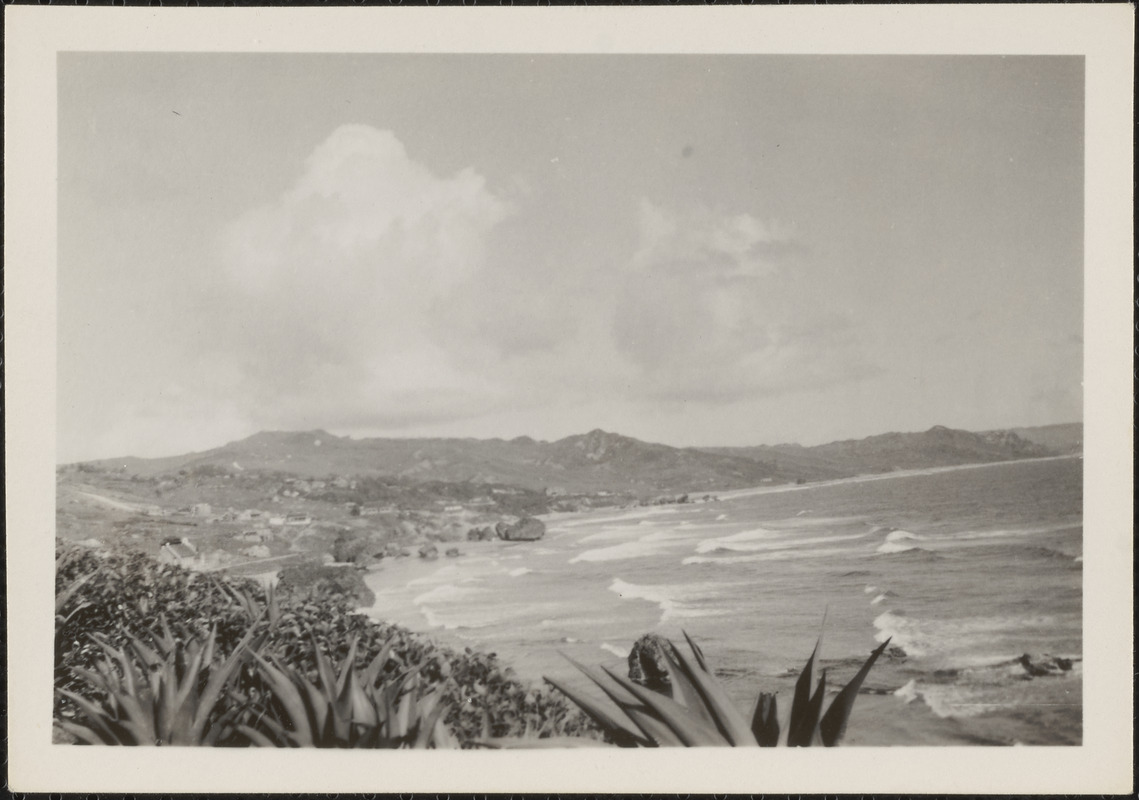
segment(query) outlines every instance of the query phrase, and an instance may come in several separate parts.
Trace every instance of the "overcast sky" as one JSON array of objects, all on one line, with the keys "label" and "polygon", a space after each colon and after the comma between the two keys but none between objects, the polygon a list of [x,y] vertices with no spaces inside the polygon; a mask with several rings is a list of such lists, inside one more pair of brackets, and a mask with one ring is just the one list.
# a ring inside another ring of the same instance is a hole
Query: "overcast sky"
[{"label": "overcast sky", "polygon": [[59,73],[58,460],[200,451],[263,429],[322,429],[355,436],[529,436],[552,439],[598,427],[673,445],[806,444],[941,424],[973,430],[1082,420],[1083,62],[1078,58],[720,56],[403,56],[62,55]]}]

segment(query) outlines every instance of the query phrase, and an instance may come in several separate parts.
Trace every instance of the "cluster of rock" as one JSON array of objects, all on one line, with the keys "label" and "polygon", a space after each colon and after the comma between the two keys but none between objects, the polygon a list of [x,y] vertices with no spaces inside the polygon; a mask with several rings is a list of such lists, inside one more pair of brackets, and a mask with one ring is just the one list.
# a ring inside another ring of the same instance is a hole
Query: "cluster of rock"
[{"label": "cluster of rock", "polygon": [[1073,660],[1057,656],[1043,655],[1035,658],[1026,653],[1015,661],[1024,668],[1027,678],[1054,676],[1071,671],[1073,667]]},{"label": "cluster of rock", "polygon": [[533,541],[541,539],[546,531],[544,523],[534,517],[525,517],[512,524],[505,522],[499,522],[492,529],[490,526],[474,527],[468,530],[466,537],[468,541],[489,541],[497,538],[508,541]]},{"label": "cluster of rock", "polygon": [[494,529],[488,526],[482,527],[475,527],[468,530],[467,537],[467,541],[488,541],[494,539],[496,535]]},{"label": "cluster of rock", "polygon": [[[419,557],[424,559],[433,560],[439,558],[439,549],[436,544],[429,542],[420,546],[418,553]],[[461,554],[459,548],[455,547],[447,548],[444,554],[447,557],[456,557]]]}]

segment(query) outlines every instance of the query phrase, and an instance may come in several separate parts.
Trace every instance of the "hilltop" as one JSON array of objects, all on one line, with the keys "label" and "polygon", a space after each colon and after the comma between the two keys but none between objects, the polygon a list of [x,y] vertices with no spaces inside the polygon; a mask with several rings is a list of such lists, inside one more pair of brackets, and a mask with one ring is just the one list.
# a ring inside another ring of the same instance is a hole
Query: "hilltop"
[{"label": "hilltop", "polygon": [[[1078,451],[1082,424],[1039,428],[972,432],[936,425],[925,431],[905,433],[892,432],[854,440],[845,440],[809,447],[793,444],[751,447],[708,448],[708,452],[750,458],[765,464],[776,474],[809,480],[839,478],[862,474],[1044,457]],[[1055,449],[1045,443],[1057,443]]]},{"label": "hilltop", "polygon": [[286,473],[316,479],[331,475],[388,476],[406,480],[507,485],[553,493],[614,492],[642,496],[704,488],[717,489],[751,487],[772,476],[767,466],[752,459],[655,444],[599,430],[550,442],[521,437],[513,439],[353,439],[318,430],[306,432],[265,432],[204,452],[158,459],[123,458],[91,462],[95,467],[148,477],[207,468],[236,473],[249,471]]},{"label": "hilltop", "polygon": [[156,459],[124,458],[90,462],[91,468],[147,478],[181,474],[277,473],[311,479],[333,476],[384,477],[405,485],[433,482],[517,487],[556,496],[567,494],[619,494],[647,497],[664,493],[742,488],[763,484],[839,478],[858,474],[1049,456],[1078,451],[1082,424],[973,433],[937,425],[921,433],[889,433],[809,447],[793,444],[744,447],[682,448],[647,442],[599,429],[549,442],[522,436],[511,440],[442,438],[412,439],[338,437],[323,430],[299,432],[264,432],[203,452]]}]

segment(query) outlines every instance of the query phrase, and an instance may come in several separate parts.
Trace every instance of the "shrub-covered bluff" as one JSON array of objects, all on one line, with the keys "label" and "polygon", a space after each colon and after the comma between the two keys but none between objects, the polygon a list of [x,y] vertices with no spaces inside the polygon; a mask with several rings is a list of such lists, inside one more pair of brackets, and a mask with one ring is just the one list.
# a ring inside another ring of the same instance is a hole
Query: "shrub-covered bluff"
[{"label": "shrub-covered bluff", "polygon": [[[58,542],[55,675],[55,720],[68,726],[86,724],[87,716],[77,698],[97,703],[107,698],[106,680],[90,680],[108,667],[108,646],[129,655],[135,639],[158,651],[164,636],[184,651],[194,642],[212,639],[216,660],[230,657],[241,643],[248,644],[248,656],[241,656],[230,687],[209,715],[214,720],[228,719],[218,730],[215,744],[239,746],[258,743],[247,731],[255,719],[286,717],[259,661],[280,665],[313,683],[321,681],[322,657],[337,665],[350,663],[361,673],[373,665],[377,684],[394,681],[410,673],[417,677],[408,693],[420,700],[437,691],[445,712],[440,718],[459,745],[468,746],[480,738],[570,736],[600,738],[598,728],[556,692],[523,684],[493,653],[449,650],[396,626],[376,622],[355,612],[351,599],[326,587],[271,592],[255,581],[210,575],[156,562],[140,552],[104,552]],[[202,673],[200,681],[205,687],[210,674]],[[64,731],[61,740],[75,739]]]}]

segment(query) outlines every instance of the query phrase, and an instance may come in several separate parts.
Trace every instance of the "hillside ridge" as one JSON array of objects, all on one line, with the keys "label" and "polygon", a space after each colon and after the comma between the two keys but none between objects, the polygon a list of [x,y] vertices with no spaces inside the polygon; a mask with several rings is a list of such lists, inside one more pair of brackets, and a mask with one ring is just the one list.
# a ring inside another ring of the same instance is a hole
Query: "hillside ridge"
[{"label": "hillside ridge", "polygon": [[1072,443],[1082,440],[1082,424],[1038,428],[1026,428],[971,432],[938,425],[919,433],[888,433],[812,446],[788,444],[741,447],[672,447],[598,429],[548,442],[521,435],[512,439],[432,438],[355,438],[335,435],[321,429],[305,431],[263,431],[210,450],[173,457],[106,459],[88,463],[144,477],[204,469],[238,472],[253,470],[317,478],[333,475],[392,476],[402,479],[510,485],[553,492],[612,491],[647,496],[663,492],[736,489],[771,483],[821,480],[897,470],[1033,458],[1074,452]]}]

